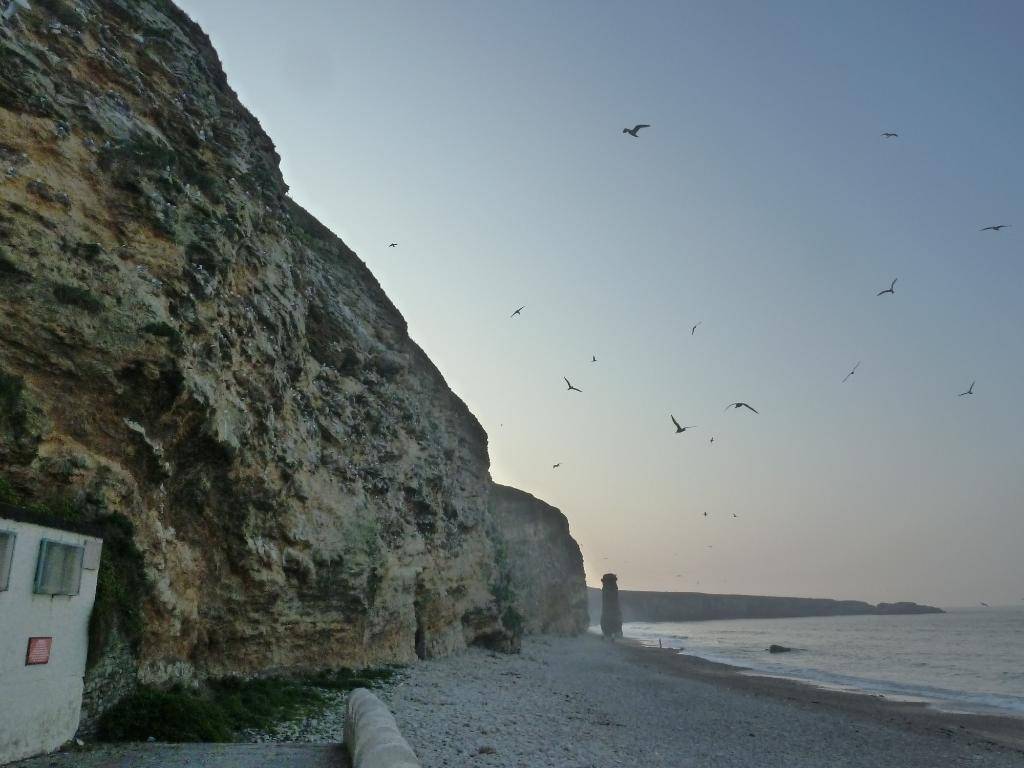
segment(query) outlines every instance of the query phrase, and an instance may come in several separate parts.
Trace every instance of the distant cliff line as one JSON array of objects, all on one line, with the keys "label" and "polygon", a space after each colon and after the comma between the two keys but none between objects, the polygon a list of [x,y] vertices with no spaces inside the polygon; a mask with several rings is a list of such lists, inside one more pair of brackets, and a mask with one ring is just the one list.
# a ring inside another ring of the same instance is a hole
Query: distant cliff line
[{"label": "distant cliff line", "polygon": [[[620,591],[619,596],[623,621],[668,622],[755,618],[781,618],[853,615],[882,615],[943,613],[942,609],[910,602],[881,603],[873,605],[864,601],[790,597],[712,594],[692,592]],[[601,590],[588,587],[588,602],[591,625],[599,623],[601,614]]]}]

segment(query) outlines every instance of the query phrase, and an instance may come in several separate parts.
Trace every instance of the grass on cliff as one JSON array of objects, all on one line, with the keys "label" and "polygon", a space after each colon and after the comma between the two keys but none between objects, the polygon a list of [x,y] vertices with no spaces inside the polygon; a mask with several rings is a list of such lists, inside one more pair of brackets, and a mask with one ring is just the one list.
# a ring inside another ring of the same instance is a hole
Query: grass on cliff
[{"label": "grass on cliff", "polygon": [[252,680],[229,678],[209,682],[203,689],[191,689],[178,686],[165,691],[143,687],[104,713],[99,722],[98,737],[113,742],[144,741],[151,737],[161,742],[225,742],[237,739],[240,732],[251,729],[265,730],[277,724],[305,717],[323,709],[329,703],[323,690],[348,691],[358,687],[377,687],[395,673],[394,666],[375,669],[332,671],[297,679],[268,678]]}]

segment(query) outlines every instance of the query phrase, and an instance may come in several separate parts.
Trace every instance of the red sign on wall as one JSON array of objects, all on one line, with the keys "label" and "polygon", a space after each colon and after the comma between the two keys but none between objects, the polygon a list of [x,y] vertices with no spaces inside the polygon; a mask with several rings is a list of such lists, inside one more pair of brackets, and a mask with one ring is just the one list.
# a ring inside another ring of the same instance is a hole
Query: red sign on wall
[{"label": "red sign on wall", "polygon": [[53,639],[52,637],[30,637],[28,641],[28,645],[25,665],[39,665],[48,663]]}]

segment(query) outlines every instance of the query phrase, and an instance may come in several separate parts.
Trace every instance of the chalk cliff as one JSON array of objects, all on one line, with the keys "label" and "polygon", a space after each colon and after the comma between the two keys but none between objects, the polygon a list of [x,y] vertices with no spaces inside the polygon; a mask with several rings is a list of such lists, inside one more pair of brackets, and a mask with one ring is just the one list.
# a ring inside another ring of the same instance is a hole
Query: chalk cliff
[{"label": "chalk cliff", "polygon": [[[646,622],[752,618],[770,618],[849,615],[942,613],[942,609],[910,602],[870,604],[862,601],[788,597],[713,594],[686,592],[664,592],[619,590],[619,598],[623,621],[642,621]],[[587,588],[591,624],[599,623],[601,614],[601,589]]]},{"label": "chalk cliff", "polygon": [[515,598],[512,604],[524,618],[525,631],[533,633],[574,634],[584,631],[589,623],[583,560],[579,547],[570,534],[567,518],[557,509],[519,489],[493,484],[491,496],[491,507],[506,544],[505,557]]},{"label": "chalk cliff", "polygon": [[[232,92],[206,35],[168,0],[37,0],[0,31],[0,478],[23,503],[54,500],[66,513],[99,522],[117,521],[118,547],[105,547],[104,605],[139,594],[140,605],[105,613],[87,689],[101,703],[123,693],[125,678],[157,682],[207,675],[399,661],[452,652],[474,642],[514,650],[521,628],[575,628],[584,599],[581,562],[563,518],[516,529],[513,518],[492,515],[487,435],[407,332],[406,323],[358,256],[287,197],[274,145]],[[544,544],[549,534],[570,579],[557,597],[545,596],[538,614],[509,587],[523,545]]]}]

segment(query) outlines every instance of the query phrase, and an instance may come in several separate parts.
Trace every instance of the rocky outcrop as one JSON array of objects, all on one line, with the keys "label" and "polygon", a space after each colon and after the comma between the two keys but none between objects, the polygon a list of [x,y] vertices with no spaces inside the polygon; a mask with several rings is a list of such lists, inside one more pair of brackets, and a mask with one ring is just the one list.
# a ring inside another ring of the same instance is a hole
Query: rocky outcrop
[{"label": "rocky outcrop", "polygon": [[[198,676],[390,662],[448,653],[475,642],[510,650],[518,641],[510,596],[493,588],[507,579],[500,533],[488,506],[492,495],[486,433],[408,334],[406,324],[361,260],[346,245],[287,197],[273,143],[239,103],[205,34],[168,0],[36,0],[0,31],[0,480],[26,504],[55,498],[71,514],[102,523],[116,520],[139,556],[147,595],[104,635],[138,635],[100,648],[92,668],[155,683]],[[118,561],[107,559],[100,589],[108,601],[124,599]],[[536,617],[538,627],[555,619],[557,598]],[[89,679],[86,691],[109,691],[122,689]]]},{"label": "rocky outcrop", "polygon": [[504,555],[510,579],[513,605],[523,622],[524,631],[530,633],[575,634],[585,631],[588,624],[587,598],[583,560],[579,547],[570,534],[568,521],[560,511],[529,494],[511,487],[493,484],[491,494],[491,508],[506,544]]},{"label": "rocky outcrop", "polygon": [[622,636],[622,615],[617,584],[617,578],[615,574],[607,573],[602,576],[600,626],[604,637],[613,639]]},{"label": "rocky outcrop", "polygon": [[[665,621],[693,621],[718,619],[769,618],[850,615],[943,613],[941,609],[909,602],[871,604],[859,601],[767,596],[725,595],[685,592],[620,591],[619,598],[623,620],[652,622]],[[589,588],[588,595],[592,623],[599,623],[601,615],[601,590]]]}]

